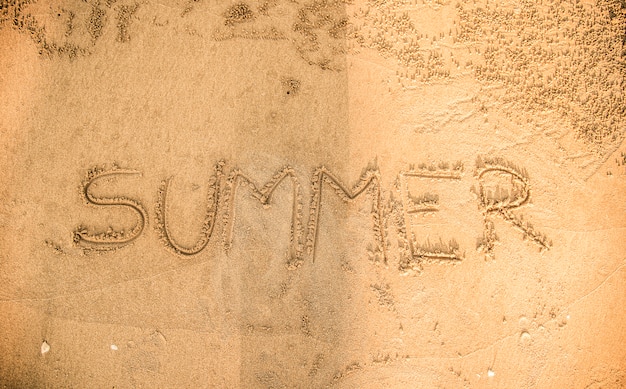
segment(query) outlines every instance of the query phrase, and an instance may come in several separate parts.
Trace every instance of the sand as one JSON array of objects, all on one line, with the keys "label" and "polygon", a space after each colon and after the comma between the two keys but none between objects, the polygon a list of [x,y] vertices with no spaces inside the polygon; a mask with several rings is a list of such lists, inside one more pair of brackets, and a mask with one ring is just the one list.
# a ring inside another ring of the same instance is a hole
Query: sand
[{"label": "sand", "polygon": [[3,0],[0,11],[0,387],[229,388],[620,388],[626,386],[626,149],[625,143],[626,7],[622,1],[599,1],[279,0],[255,1]]}]

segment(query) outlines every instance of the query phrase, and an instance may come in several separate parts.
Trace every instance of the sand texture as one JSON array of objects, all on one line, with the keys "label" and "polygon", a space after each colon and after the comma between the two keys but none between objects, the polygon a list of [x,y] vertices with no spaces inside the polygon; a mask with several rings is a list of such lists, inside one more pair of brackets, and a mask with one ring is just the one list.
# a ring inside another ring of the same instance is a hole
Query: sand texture
[{"label": "sand texture", "polygon": [[626,2],[622,0],[471,0],[0,0],[0,388],[626,388]]}]

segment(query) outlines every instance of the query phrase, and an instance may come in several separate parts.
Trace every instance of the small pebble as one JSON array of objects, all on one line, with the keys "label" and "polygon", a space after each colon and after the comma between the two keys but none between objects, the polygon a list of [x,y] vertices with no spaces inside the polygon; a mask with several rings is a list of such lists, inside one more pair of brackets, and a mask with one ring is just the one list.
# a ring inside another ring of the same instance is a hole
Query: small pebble
[{"label": "small pebble", "polygon": [[41,353],[42,355],[48,353],[50,350],[50,345],[45,341],[44,341],[41,346]]}]

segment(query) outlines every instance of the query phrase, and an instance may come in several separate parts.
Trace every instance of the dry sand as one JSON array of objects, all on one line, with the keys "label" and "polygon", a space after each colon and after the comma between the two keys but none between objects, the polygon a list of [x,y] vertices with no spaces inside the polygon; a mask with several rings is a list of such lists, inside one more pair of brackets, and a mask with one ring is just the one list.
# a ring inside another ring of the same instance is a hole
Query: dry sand
[{"label": "dry sand", "polygon": [[623,143],[626,121],[626,3],[622,0],[574,1],[306,0],[230,1],[102,0],[2,0],[0,14],[0,388],[76,387],[453,388],[623,388],[626,382],[626,147]]}]

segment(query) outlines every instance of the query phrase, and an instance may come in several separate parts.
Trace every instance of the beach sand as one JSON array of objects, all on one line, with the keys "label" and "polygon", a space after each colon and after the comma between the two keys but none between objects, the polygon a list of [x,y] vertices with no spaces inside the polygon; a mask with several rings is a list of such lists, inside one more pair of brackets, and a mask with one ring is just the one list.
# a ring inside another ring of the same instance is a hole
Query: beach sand
[{"label": "beach sand", "polygon": [[625,143],[626,10],[622,1],[563,1],[315,0],[222,1],[90,0],[3,0],[0,11],[0,387],[169,388],[620,388],[626,386],[626,148]]}]

